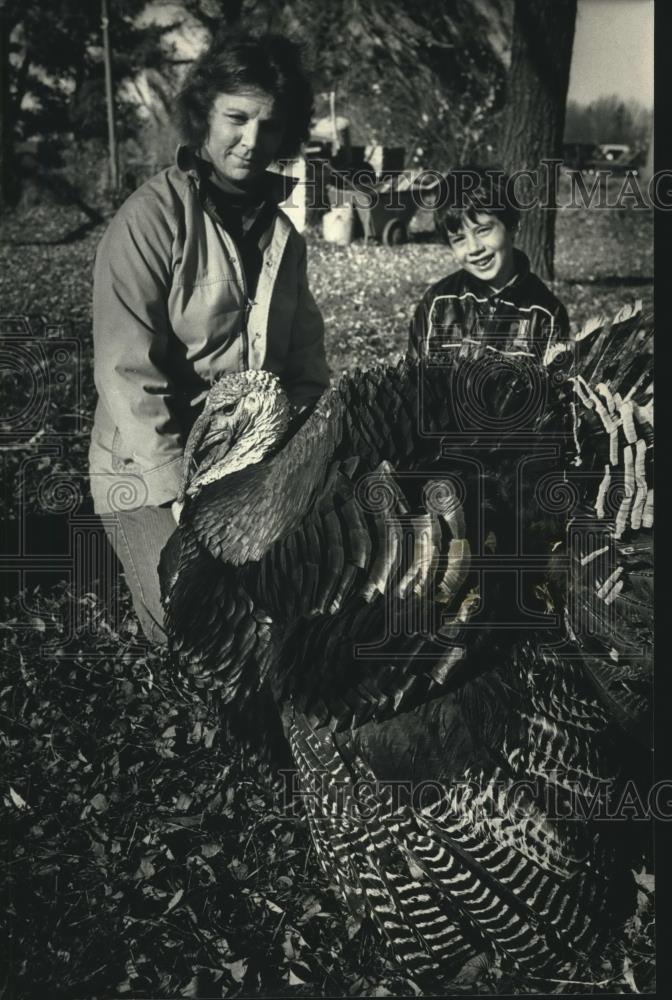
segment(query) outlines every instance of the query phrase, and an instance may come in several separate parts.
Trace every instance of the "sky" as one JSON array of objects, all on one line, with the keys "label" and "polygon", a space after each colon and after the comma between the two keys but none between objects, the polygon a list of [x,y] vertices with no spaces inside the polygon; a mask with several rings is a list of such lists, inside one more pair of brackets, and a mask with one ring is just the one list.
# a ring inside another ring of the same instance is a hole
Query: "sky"
[{"label": "sky", "polygon": [[654,0],[579,0],[568,97],[585,105],[599,96],[616,94],[626,100],[635,99],[647,107],[653,106],[653,34]]}]

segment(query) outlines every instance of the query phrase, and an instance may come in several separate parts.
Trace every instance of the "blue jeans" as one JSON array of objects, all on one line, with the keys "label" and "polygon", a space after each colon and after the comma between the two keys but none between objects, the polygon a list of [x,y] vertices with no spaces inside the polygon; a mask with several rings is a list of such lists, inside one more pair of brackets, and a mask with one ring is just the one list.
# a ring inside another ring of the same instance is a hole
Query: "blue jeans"
[{"label": "blue jeans", "polygon": [[166,645],[167,639],[163,625],[164,619],[160,596],[158,565],[162,549],[177,527],[170,507],[147,506],[136,510],[105,515],[103,519],[107,536],[123,568],[126,581],[131,593],[134,608],[145,636],[153,643]]}]

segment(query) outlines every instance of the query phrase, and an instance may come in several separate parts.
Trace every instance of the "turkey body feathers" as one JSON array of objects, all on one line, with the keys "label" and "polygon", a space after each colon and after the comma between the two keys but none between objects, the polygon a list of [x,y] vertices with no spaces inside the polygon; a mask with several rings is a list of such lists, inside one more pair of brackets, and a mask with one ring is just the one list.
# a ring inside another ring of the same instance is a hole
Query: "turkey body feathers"
[{"label": "turkey body feathers", "polygon": [[[246,445],[256,462],[228,473],[226,448],[239,449],[240,430],[219,413],[215,429],[204,419],[189,457],[205,463],[188,478],[181,525],[161,558],[166,618],[174,658],[198,688],[239,714],[260,698],[274,701],[298,771],[307,816],[320,861],[353,910],[369,915],[411,976],[441,980],[478,955],[494,953],[535,977],[571,976],[599,950],[633,906],[629,847],[591,817],[595,804],[608,805],[621,771],[615,738],[618,726],[646,732],[651,629],[650,514],[650,321],[633,310],[587,328],[574,344],[553,346],[535,361],[480,352],[445,365],[401,364],[347,377],[324,397],[297,428],[262,399],[267,440]],[[256,373],[241,373],[253,399]],[[586,821],[565,820],[578,809]],[[246,412],[245,435],[255,434]]]}]

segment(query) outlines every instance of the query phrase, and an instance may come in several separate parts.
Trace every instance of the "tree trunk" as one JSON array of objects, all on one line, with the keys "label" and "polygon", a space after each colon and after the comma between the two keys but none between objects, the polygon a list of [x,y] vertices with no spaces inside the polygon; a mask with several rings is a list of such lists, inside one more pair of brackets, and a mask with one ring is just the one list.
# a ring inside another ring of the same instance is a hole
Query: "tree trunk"
[{"label": "tree trunk", "polygon": [[[508,174],[513,174],[522,169],[534,171],[538,180],[536,189],[545,205],[555,206],[557,169],[543,168],[541,160],[561,159],[568,85],[577,7],[577,0],[515,0],[512,48],[503,139],[503,161]],[[532,269],[546,281],[554,278],[555,208],[534,207],[523,211],[518,243],[530,258]],[[523,194],[527,203],[534,199],[524,192],[531,189],[520,180],[514,190]]]}]

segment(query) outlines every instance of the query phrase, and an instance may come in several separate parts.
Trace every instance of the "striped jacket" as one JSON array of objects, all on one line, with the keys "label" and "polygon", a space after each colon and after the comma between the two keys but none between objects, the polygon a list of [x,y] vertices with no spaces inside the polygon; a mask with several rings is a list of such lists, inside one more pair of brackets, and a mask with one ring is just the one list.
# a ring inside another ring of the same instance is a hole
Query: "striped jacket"
[{"label": "striped jacket", "polygon": [[523,353],[535,356],[551,341],[567,338],[570,324],[566,309],[541,280],[531,272],[527,255],[515,249],[516,274],[504,288],[496,292],[463,270],[459,270],[431,286],[420,301],[410,325],[408,354],[412,357],[430,357],[450,351],[468,351],[471,356],[489,348],[510,353]]}]

